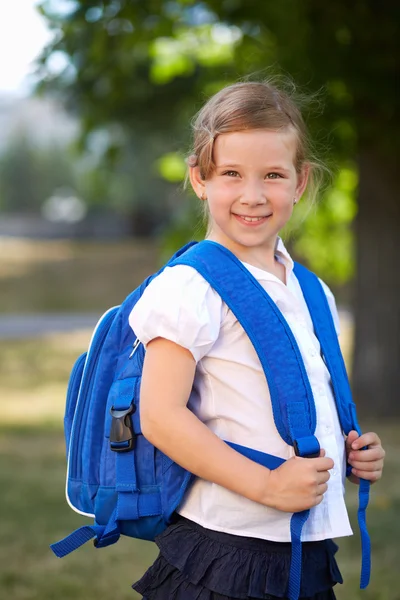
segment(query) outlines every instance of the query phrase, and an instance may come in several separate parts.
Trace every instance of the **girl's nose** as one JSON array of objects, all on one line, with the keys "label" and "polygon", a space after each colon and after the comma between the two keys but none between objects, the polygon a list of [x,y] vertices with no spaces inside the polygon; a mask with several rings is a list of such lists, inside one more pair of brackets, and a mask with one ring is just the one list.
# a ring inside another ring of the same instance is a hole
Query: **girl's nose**
[{"label": "girl's nose", "polygon": [[242,191],[240,199],[241,204],[249,206],[254,206],[267,203],[263,187],[256,184],[247,184]]}]

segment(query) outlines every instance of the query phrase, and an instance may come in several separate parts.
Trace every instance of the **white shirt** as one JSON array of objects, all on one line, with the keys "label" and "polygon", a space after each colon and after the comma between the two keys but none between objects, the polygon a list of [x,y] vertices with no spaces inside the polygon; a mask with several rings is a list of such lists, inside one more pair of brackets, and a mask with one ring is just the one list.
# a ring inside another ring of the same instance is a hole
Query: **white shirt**
[{"label": "white shirt", "polygon": [[[294,449],[283,441],[275,426],[269,389],[258,357],[245,331],[227,306],[205,280],[192,268],[182,264],[167,269],[152,281],[132,311],[129,320],[131,327],[144,345],[156,337],[166,338],[188,349],[197,363],[194,383],[188,406],[216,435],[223,439],[286,459],[293,457]],[[278,240],[276,256],[286,269],[286,285],[272,274],[259,268],[243,263],[276,303],[292,330],[302,355],[315,400],[317,418],[316,435],[327,456],[333,459],[335,465],[322,503],[311,509],[310,516],[303,529],[302,541],[313,541],[352,534],[344,499],[345,461],[344,439],[339,422],[330,379],[299,283],[293,272],[293,262],[282,241]],[[232,534],[284,542],[290,541],[290,514],[260,504],[213,483],[197,478],[177,512],[207,528]],[[323,284],[336,326],[339,322],[333,295],[327,286]]]}]

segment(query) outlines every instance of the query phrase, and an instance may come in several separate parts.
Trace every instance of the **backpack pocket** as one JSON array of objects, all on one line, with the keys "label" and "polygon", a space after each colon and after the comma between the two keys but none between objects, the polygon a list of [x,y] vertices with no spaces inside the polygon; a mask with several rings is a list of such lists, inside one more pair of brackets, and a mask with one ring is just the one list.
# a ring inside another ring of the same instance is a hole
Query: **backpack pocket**
[{"label": "backpack pocket", "polygon": [[[80,357],[77,362],[71,375],[67,405],[67,418],[69,429],[68,439],[67,498],[71,506],[78,512],[93,514],[93,500],[98,484],[98,470],[92,468],[93,464],[92,457],[88,455],[87,448],[88,440],[92,446],[92,439],[98,440],[94,447],[98,447],[103,432],[98,423],[91,420],[91,405],[94,400],[99,401],[101,395],[98,383],[96,379],[101,376],[101,368],[104,343],[119,307],[114,307],[105,313],[99,321],[94,331],[89,347],[86,358]],[[95,462],[99,463],[100,455]]]},{"label": "backpack pocket", "polygon": [[72,426],[74,416],[83,372],[86,358],[87,356],[87,351],[79,356],[74,365],[70,376],[67,391],[65,415],[64,416],[64,428],[66,448],[66,455],[68,456]]},{"label": "backpack pocket", "polygon": [[[140,380],[137,376],[124,379],[119,379],[113,382],[109,391],[104,419],[104,433],[99,464],[100,468],[99,480],[102,487],[114,487],[116,483],[116,452],[111,449],[110,435],[112,427],[112,421],[111,408],[120,407],[121,399],[126,409],[132,404],[136,405],[133,413],[125,418],[125,423],[132,421],[133,433],[136,438],[138,431],[138,408],[135,402],[135,398],[138,392]],[[137,439],[134,443],[134,451],[130,451],[129,454],[134,460]]]}]

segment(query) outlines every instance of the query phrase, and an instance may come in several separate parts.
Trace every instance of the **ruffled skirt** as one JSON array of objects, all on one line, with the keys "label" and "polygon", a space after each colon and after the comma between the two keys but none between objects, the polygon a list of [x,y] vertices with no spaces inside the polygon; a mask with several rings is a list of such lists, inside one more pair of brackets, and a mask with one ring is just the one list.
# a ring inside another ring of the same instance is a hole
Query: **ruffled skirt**
[{"label": "ruffled skirt", "polygon": [[[197,524],[178,515],[177,521],[155,539],[161,554],[138,582],[134,583],[132,587],[143,596],[143,600],[233,600],[240,599],[251,600],[260,599],[269,600],[286,598],[291,558],[291,544],[237,536],[206,529]],[[334,556],[338,548],[332,540],[303,543],[301,597],[305,600],[335,600],[333,586],[343,581]]]}]

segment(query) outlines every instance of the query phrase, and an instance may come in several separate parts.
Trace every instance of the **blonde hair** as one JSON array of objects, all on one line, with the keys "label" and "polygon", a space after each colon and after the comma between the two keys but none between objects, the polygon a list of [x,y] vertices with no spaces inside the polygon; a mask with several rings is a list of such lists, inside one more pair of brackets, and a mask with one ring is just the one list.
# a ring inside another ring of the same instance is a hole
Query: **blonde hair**
[{"label": "blonde hair", "polygon": [[297,103],[293,98],[294,94],[287,92],[280,88],[270,80],[256,82],[252,81],[235,83],[224,88],[211,97],[195,117],[192,124],[193,134],[193,148],[187,160],[188,166],[192,167],[199,166],[202,179],[208,179],[215,168],[215,164],[213,160],[213,147],[216,137],[221,134],[239,131],[257,129],[284,130],[293,131],[297,139],[295,162],[296,171],[300,173],[304,165],[309,165],[309,174],[307,191],[311,204],[315,201],[325,177],[330,171],[323,163],[314,156],[311,143],[303,117]]}]

